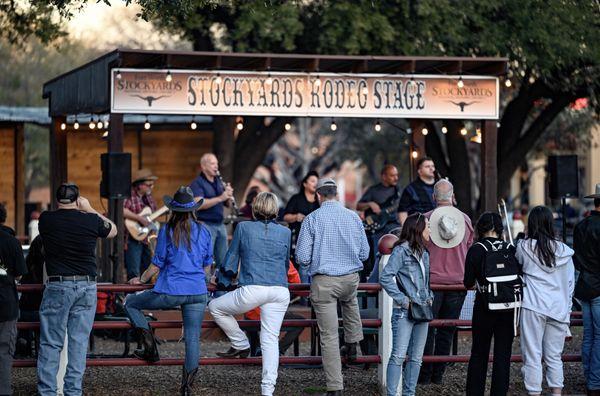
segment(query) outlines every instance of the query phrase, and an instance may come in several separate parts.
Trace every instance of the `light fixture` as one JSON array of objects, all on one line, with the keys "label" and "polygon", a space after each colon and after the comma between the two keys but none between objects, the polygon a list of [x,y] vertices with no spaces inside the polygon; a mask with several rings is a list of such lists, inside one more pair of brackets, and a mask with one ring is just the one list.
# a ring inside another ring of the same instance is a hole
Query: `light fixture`
[{"label": "light fixture", "polygon": [[61,123],[60,128],[60,129],[64,131],[65,129],[66,131],[66,125],[65,123]]},{"label": "light fixture", "polygon": [[321,81],[318,74],[316,75],[316,79],[314,83],[314,84],[316,87],[320,87],[321,85]]},{"label": "light fixture", "polygon": [[243,121],[241,118],[240,121],[239,119],[236,125],[237,130],[239,130],[239,131],[243,130],[244,126]]},{"label": "light fixture", "polygon": [[272,85],[273,81],[273,79],[270,73],[269,73],[267,78],[266,80],[266,84],[268,85]]},{"label": "light fixture", "polygon": [[120,71],[118,70],[117,69],[116,77],[119,81],[120,80],[122,79],[122,75]]},{"label": "light fixture", "polygon": [[287,131],[289,131],[291,128],[292,127],[290,123],[285,123],[284,128]]},{"label": "light fixture", "polygon": [[332,118],[332,121],[330,127],[331,131],[335,131],[337,130],[337,126],[334,120]]},{"label": "light fixture", "polygon": [[151,124],[148,119],[148,117],[147,115],[145,119],[144,128],[145,130],[149,130],[151,128]]},{"label": "light fixture", "polygon": [[482,134],[480,129],[478,128],[476,131],[476,135],[472,137],[471,137],[470,141],[476,143],[481,144],[482,142]]},{"label": "light fixture", "polygon": [[107,138],[109,133],[108,130],[106,131],[102,134],[102,138]]},{"label": "light fixture", "polygon": [[374,130],[377,132],[381,131],[381,125],[379,120],[377,120],[374,127]]},{"label": "light fixture", "polygon": [[104,126],[107,130],[109,127],[109,120],[108,117],[104,123]]},{"label": "light fixture", "polygon": [[512,83],[510,79],[508,77],[505,81],[505,86],[508,88],[512,86]]},{"label": "light fixture", "polygon": [[443,134],[446,134],[448,132],[448,128],[446,126],[442,126],[441,130]]},{"label": "light fixture", "polygon": [[467,131],[466,127],[463,126],[460,131],[460,132],[462,136],[466,136],[468,133],[468,129]]},{"label": "light fixture", "polygon": [[172,80],[172,75],[169,69],[166,74],[165,79],[167,82],[171,82]]},{"label": "light fixture", "polygon": [[90,119],[89,128],[90,129],[92,130],[95,129],[96,125],[94,121],[94,116],[92,115]]},{"label": "light fixture", "polygon": [[318,154],[319,150],[318,147],[314,146],[316,147],[312,147],[311,149],[311,153],[314,155]]},{"label": "light fixture", "polygon": [[102,129],[104,126],[103,122],[100,120],[99,120],[96,126],[97,126],[98,129]]},{"label": "light fixture", "polygon": [[366,86],[362,88],[361,92],[363,95],[367,95],[369,91],[368,87]]},{"label": "light fixture", "polygon": [[428,129],[426,128],[422,128],[422,133],[424,136],[428,135]]},{"label": "light fixture", "polygon": [[76,130],[78,130],[80,126],[80,124],[79,124],[77,119],[76,119],[73,125],[73,128]]},{"label": "light fixture", "polygon": [[192,130],[196,130],[197,128],[197,123],[195,121],[195,116],[192,116],[192,120],[190,124],[190,127]]},{"label": "light fixture", "polygon": [[406,133],[410,135],[411,133],[412,135],[412,129],[411,128],[407,128],[406,131]]},{"label": "light fixture", "polygon": [[462,78],[462,76],[460,76],[458,81],[457,84],[458,88],[463,88],[464,86],[464,82]]},{"label": "light fixture", "polygon": [[222,81],[222,79],[219,72],[218,74],[217,72],[217,78],[216,76],[215,83],[219,85],[220,85]]},{"label": "light fixture", "polygon": [[418,156],[418,152],[415,148],[415,150],[413,150],[411,156],[412,154],[412,158],[416,159]]}]

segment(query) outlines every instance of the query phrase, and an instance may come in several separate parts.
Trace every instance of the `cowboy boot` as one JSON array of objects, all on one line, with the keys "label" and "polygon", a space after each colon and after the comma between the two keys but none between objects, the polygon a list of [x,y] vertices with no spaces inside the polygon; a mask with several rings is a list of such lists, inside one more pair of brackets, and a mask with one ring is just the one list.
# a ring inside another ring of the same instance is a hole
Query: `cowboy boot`
[{"label": "cowboy boot", "polygon": [[182,381],[180,391],[180,395],[183,396],[189,396],[193,393],[191,393],[191,388],[192,386],[198,371],[198,368],[196,368],[190,372],[188,373],[185,367],[186,366],[183,366],[182,377]]},{"label": "cowboy boot", "polygon": [[140,359],[148,361],[154,363],[160,360],[155,338],[151,330],[146,329],[142,328],[135,328],[142,343],[142,349],[136,349],[133,353],[134,356]]},{"label": "cowboy boot", "polygon": [[215,353],[220,357],[227,358],[234,358],[239,356],[239,358],[247,358],[250,352],[250,348],[241,350],[236,349],[232,347],[230,347],[228,351],[224,352],[219,352]]},{"label": "cowboy boot", "polygon": [[356,361],[357,357],[357,343],[345,343],[345,345],[340,348],[340,354],[342,357],[346,356],[346,364],[350,364]]}]

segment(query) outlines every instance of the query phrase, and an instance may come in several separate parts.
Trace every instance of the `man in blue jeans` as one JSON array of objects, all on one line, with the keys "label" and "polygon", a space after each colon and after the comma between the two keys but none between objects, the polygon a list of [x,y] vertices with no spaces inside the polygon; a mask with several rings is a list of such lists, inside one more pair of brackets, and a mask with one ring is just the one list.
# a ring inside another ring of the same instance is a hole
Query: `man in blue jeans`
[{"label": "man in blue jeans", "polygon": [[595,210],[592,210],[589,216],[575,226],[573,246],[575,251],[574,260],[575,267],[580,272],[575,288],[575,297],[580,300],[582,308],[584,331],[582,346],[582,360],[588,395],[600,396],[600,184],[596,184],[596,193],[585,197],[589,199],[594,199]]},{"label": "man in blue jeans", "polygon": [[224,261],[228,246],[227,243],[227,230],[223,223],[224,217],[224,207],[228,205],[233,196],[233,190],[229,184],[224,185],[219,176],[219,164],[216,156],[210,152],[202,156],[200,161],[201,169],[201,173],[197,178],[193,180],[190,186],[197,201],[201,198],[205,199],[196,214],[197,219],[201,220],[210,232],[211,236],[215,263],[218,270]]},{"label": "man in blue jeans", "polygon": [[37,366],[38,378],[38,395],[56,395],[57,389],[56,376],[58,371],[60,355],[66,334],[68,338],[68,354],[69,358],[64,379],[64,394],[69,395],[82,395],[82,380],[86,365],[86,356],[89,337],[93,323],[97,300],[95,247],[98,238],[113,238],[117,233],[116,226],[111,221],[94,210],[87,199],[79,196],[79,188],[74,184],[67,183],[60,186],[56,192],[58,210],[45,212],[40,216],[39,227],[45,252],[46,267],[48,278],[40,308],[40,343]]}]

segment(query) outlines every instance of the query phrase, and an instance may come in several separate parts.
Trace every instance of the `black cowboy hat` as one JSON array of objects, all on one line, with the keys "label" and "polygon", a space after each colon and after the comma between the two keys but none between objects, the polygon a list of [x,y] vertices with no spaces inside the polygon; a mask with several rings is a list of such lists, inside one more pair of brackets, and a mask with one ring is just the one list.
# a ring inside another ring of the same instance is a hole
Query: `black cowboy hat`
[{"label": "black cowboy hat", "polygon": [[165,205],[171,210],[175,212],[192,212],[198,210],[202,204],[204,200],[202,197],[198,202],[194,202],[194,196],[192,191],[190,187],[186,186],[181,186],[176,192],[173,197],[165,195],[163,198]]}]

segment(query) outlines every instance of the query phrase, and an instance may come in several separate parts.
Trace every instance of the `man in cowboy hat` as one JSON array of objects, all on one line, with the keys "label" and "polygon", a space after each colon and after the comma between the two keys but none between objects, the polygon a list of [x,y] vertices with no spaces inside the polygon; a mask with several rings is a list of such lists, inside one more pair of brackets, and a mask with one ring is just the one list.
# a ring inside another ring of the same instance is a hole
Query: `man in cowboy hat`
[{"label": "man in cowboy hat", "polygon": [[582,359],[588,395],[600,396],[600,258],[600,182],[595,189],[595,193],[584,197],[588,199],[593,199],[594,207],[589,216],[577,224],[574,231],[573,247],[575,251],[574,258],[575,267],[580,273],[575,286],[575,296],[581,303],[583,316],[584,334],[582,344]]},{"label": "man in cowboy hat", "polygon": [[[124,217],[137,222],[145,227],[150,225],[150,221],[145,217],[139,214],[147,207],[153,212],[157,210],[157,206],[151,194],[155,181],[159,178],[154,175],[150,169],[143,168],[134,171],[132,177],[131,196],[124,201]],[[149,266],[151,259],[151,252],[147,240],[141,241],[137,241],[128,234],[125,255],[125,263],[127,271],[127,278],[130,279],[138,276]]]},{"label": "man in cowboy hat", "polygon": [[[427,246],[430,254],[430,284],[462,285],[464,274],[464,263],[468,249],[473,241],[473,227],[468,216],[453,206],[454,199],[453,186],[448,180],[441,179],[434,186],[433,198],[437,208],[424,214],[430,221],[431,239]],[[435,319],[458,319],[466,295],[466,291],[434,291],[433,313]],[[425,348],[424,355],[449,355],[454,334],[455,327],[434,328],[430,327]],[[437,384],[442,383],[445,363],[424,364],[420,373],[420,383],[426,383],[433,382]]]}]

